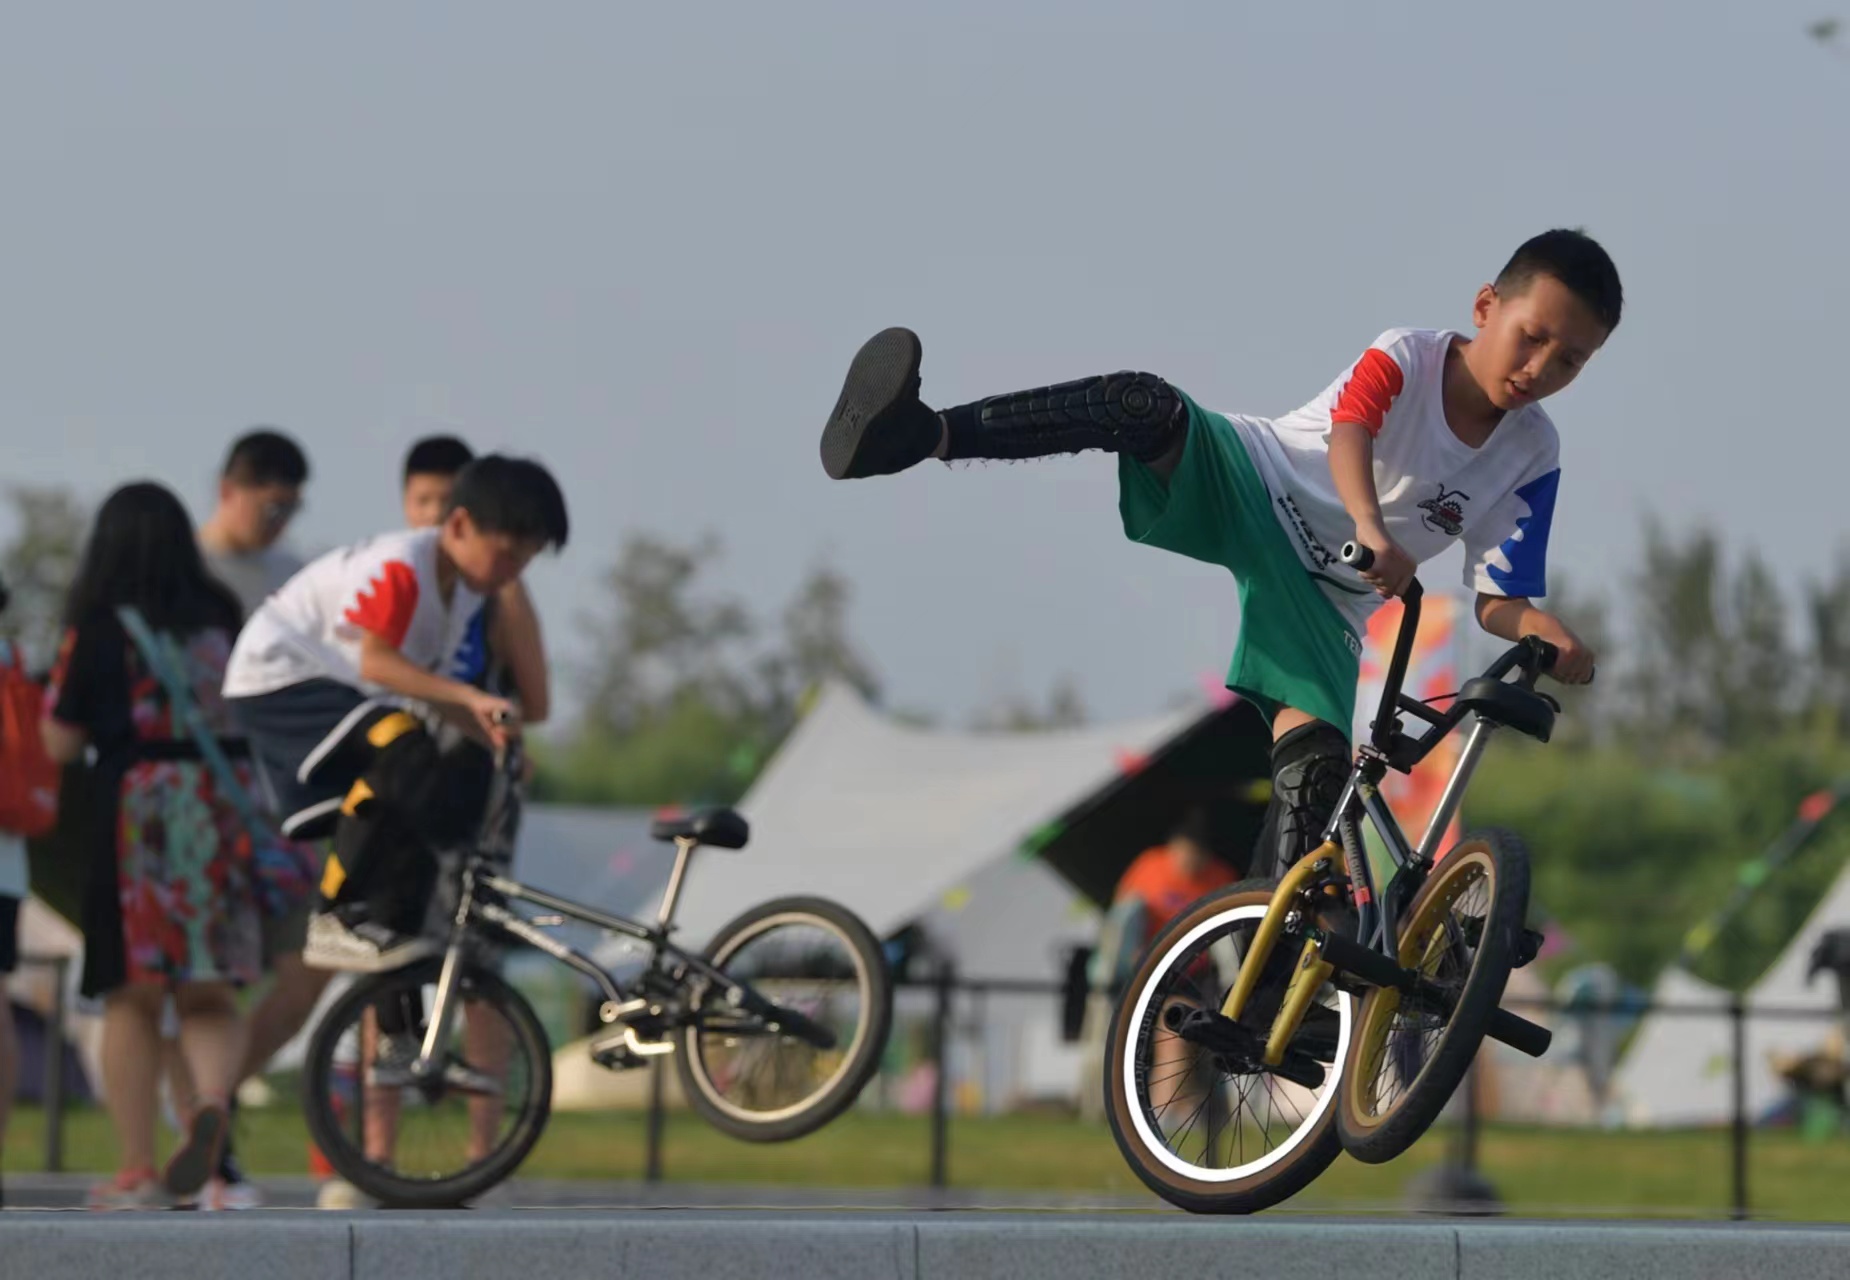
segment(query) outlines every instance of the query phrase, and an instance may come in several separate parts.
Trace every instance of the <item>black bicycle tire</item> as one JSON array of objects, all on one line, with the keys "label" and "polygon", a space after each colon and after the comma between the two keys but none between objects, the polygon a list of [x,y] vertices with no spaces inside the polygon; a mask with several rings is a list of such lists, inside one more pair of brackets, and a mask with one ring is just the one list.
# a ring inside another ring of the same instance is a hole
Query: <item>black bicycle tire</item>
[{"label": "black bicycle tire", "polygon": [[303,1078],[305,1120],[315,1144],[342,1178],[383,1206],[393,1208],[449,1208],[467,1204],[508,1178],[530,1153],[549,1121],[552,1086],[551,1051],[542,1025],[524,997],[496,973],[472,966],[464,967],[463,981],[478,993],[472,997],[506,1015],[515,1033],[515,1043],[528,1049],[533,1077],[532,1099],[517,1119],[514,1134],[489,1158],[444,1179],[405,1179],[377,1167],[352,1145],[332,1107],[329,1074],[333,1049],[345,1027],[377,992],[389,986],[437,981],[442,961],[430,960],[401,970],[365,976],[333,1003],[312,1034],[305,1056]]},{"label": "black bicycle tire", "polygon": [[1123,1109],[1133,1104],[1116,1086],[1121,1079],[1125,1038],[1133,1031],[1124,1024],[1143,987],[1151,981],[1171,939],[1237,904],[1236,898],[1268,900],[1279,884],[1276,878],[1252,878],[1232,885],[1194,902],[1165,927],[1147,949],[1112,1014],[1106,1044],[1104,1082],[1106,1118],[1121,1155],[1144,1186],[1168,1202],[1193,1214],[1244,1215],[1266,1210],[1292,1197],[1316,1180],[1342,1152],[1334,1126],[1335,1105],[1330,1106],[1299,1150],[1290,1154],[1275,1169],[1231,1183],[1210,1183],[1188,1178],[1167,1169],[1151,1166],[1145,1144],[1130,1130]]},{"label": "black bicycle tire", "polygon": [[[1379,1164],[1393,1159],[1411,1147],[1438,1118],[1464,1079],[1485,1037],[1490,1020],[1498,1008],[1513,965],[1515,944],[1523,929],[1529,896],[1530,862],[1525,843],[1511,831],[1488,829],[1465,834],[1411,900],[1402,919],[1414,921],[1427,898],[1438,891],[1448,860],[1471,845],[1482,844],[1494,868],[1494,900],[1465,985],[1433,1053],[1391,1113],[1377,1124],[1362,1126],[1351,1113],[1351,1091],[1365,1084],[1356,1073],[1364,1070],[1365,1046],[1358,1042],[1345,1069],[1336,1108],[1338,1133],[1344,1150],[1362,1163]],[[1365,996],[1357,1021],[1357,1040],[1369,1024],[1372,1003],[1383,998],[1378,988]]]},{"label": "black bicycle tire", "polygon": [[746,1121],[714,1104],[694,1075],[694,1059],[700,1052],[700,1031],[697,1023],[681,1029],[677,1068],[682,1091],[688,1105],[710,1125],[740,1140],[764,1143],[788,1141],[810,1134],[838,1116],[855,1101],[879,1067],[889,1037],[893,1013],[892,981],[881,945],[864,922],[849,909],[831,901],[815,897],[796,896],[772,900],[745,911],[716,932],[704,954],[710,964],[732,938],[765,918],[788,914],[811,914],[839,929],[866,968],[870,987],[867,1032],[846,1072],[798,1113],[773,1121]]}]

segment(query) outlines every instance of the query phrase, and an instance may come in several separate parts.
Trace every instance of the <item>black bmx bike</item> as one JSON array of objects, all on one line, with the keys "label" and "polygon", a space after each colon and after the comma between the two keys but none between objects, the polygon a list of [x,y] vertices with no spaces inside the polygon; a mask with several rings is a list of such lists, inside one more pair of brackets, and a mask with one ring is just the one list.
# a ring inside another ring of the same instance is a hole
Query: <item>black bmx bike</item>
[{"label": "black bmx bike", "polygon": [[[1504,728],[1547,742],[1560,707],[1534,686],[1558,656],[1551,644],[1525,637],[1464,685],[1443,712],[1402,692],[1422,607],[1417,580],[1404,596],[1405,611],[1369,739],[1359,749],[1322,844],[1275,879],[1249,879],[1197,902],[1180,914],[1152,944],[1115,1008],[1106,1060],[1105,1109],[1120,1150],[1143,1183],[1172,1203],[1198,1213],[1251,1213],[1276,1204],[1306,1187],[1344,1150],[1366,1163],[1386,1162],[1407,1149],[1435,1121],[1487,1035],[1539,1058],[1551,1043],[1549,1031],[1499,1006],[1509,974],[1533,958],[1540,937],[1524,927],[1529,893],[1529,853],[1510,832],[1473,832],[1444,852],[1438,848],[1491,736]],[[1456,767],[1418,846],[1409,842],[1378,790],[1389,769],[1408,773],[1468,719],[1471,724]],[[1366,818],[1394,867],[1384,889],[1379,887],[1360,828]],[[1373,558],[1365,547],[1345,546],[1343,561],[1364,569]],[[1411,733],[1402,717],[1422,723]]]},{"label": "black bmx bike", "polygon": [[[338,1174],[383,1206],[413,1208],[450,1207],[470,1202],[513,1174],[542,1134],[552,1109],[552,1056],[542,1025],[527,999],[498,973],[497,957],[513,946],[531,947],[588,977],[601,997],[589,1053],[598,1065],[621,1072],[672,1054],[685,1100],[704,1119],[734,1137],[759,1143],[794,1139],[814,1131],[851,1106],[879,1065],[892,1021],[892,986],[881,945],[860,918],[839,904],[808,896],[764,902],[723,926],[699,954],[674,941],[673,915],[696,848],[739,850],[749,840],[746,820],[727,808],[656,821],[651,833],[678,850],[655,920],[630,920],[521,883],[509,876],[514,786],[521,767],[516,743],[496,768],[479,838],[463,853],[443,956],[359,979],[332,1004],[309,1039],[304,1066],[305,1117],[313,1139]],[[547,931],[571,919],[644,944],[648,961],[624,982]]]}]

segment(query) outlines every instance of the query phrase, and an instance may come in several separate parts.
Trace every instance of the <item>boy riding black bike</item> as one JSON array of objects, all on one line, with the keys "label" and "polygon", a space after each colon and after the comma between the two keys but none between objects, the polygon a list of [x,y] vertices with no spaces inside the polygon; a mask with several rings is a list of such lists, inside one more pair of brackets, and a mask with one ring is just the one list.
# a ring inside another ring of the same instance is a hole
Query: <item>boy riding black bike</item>
[{"label": "boy riding black bike", "polygon": [[[368,972],[397,967],[433,953],[436,944],[418,936],[435,885],[434,849],[468,838],[479,821],[493,763],[488,750],[519,731],[516,704],[452,676],[484,600],[517,578],[541,549],[564,546],[569,532],[564,500],[556,481],[536,462],[488,454],[459,474],[440,526],[395,532],[330,553],[311,563],[253,615],[241,633],[228,668],[224,692],[247,733],[287,835],[307,839],[333,834],[335,847],[322,880],[323,907],[310,924],[305,960],[316,967]],[[433,715],[461,729],[465,740],[445,751],[426,723]]]},{"label": "boy riding black bike", "polygon": [[[1528,240],[1473,300],[1474,337],[1446,330],[1390,330],[1317,397],[1281,419],[1210,413],[1159,377],[1127,372],[995,396],[938,412],[920,400],[920,342],[908,329],[889,329],[869,340],[855,358],[821,440],[823,467],[837,480],[895,473],[929,459],[1025,459],[1097,449],[1118,454],[1120,510],[1127,537],[1230,569],[1239,586],[1242,622],[1227,684],[1259,707],[1272,723],[1274,794],[1252,875],[1288,867],[1319,842],[1346,776],[1363,629],[1381,599],[1403,593],[1417,565],[1462,540],[1479,625],[1506,641],[1534,635],[1560,652],[1554,678],[1583,683],[1595,656],[1564,622],[1530,602],[1546,592],[1545,556],[1560,472],[1556,429],[1538,402],[1568,386],[1619,323],[1623,290],[1606,251],[1580,232],[1555,230]],[[1337,549],[1352,538],[1372,552],[1373,566],[1360,573],[1342,562]]]}]

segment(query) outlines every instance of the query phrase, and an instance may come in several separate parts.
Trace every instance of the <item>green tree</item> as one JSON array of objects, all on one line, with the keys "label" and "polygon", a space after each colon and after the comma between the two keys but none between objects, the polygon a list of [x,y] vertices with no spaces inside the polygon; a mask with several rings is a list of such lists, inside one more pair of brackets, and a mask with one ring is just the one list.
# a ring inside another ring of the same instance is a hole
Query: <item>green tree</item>
[{"label": "green tree", "polygon": [[1803,701],[1808,721],[1841,736],[1850,734],[1850,548],[1841,549],[1831,572],[1824,580],[1806,585],[1804,611],[1808,627],[1809,651],[1802,669]]},{"label": "green tree", "polygon": [[976,715],[972,724],[977,730],[996,732],[1033,732],[1079,728],[1088,722],[1088,712],[1076,681],[1070,675],[1062,674],[1056,678],[1049,690],[1044,704],[1036,705],[1029,697],[1019,694],[1006,695]]},{"label": "green tree", "polygon": [[738,600],[706,589],[705,577],[721,556],[721,543],[710,535],[686,546],[641,534],[627,540],[605,581],[610,603],[584,624],[595,657],[583,674],[587,695],[583,717],[568,738],[540,749],[539,797],[571,802],[628,804],[721,803],[737,800],[796,722],[805,692],[825,679],[839,679],[877,701],[881,683],[849,631],[852,590],[846,579],[826,565],[813,569],[781,612],[776,629],[766,632]]},{"label": "green tree", "polygon": [[778,643],[758,663],[758,679],[764,717],[769,727],[780,733],[792,722],[804,692],[827,680],[837,680],[850,686],[870,702],[879,703],[882,690],[881,681],[851,635],[848,618],[853,589],[845,577],[825,564],[812,569],[783,611]]},{"label": "green tree", "polygon": [[1750,552],[1732,572],[1716,532],[1698,527],[1679,542],[1653,520],[1645,529],[1644,565],[1634,581],[1636,659],[1630,684],[1629,735],[1634,744],[1665,758],[1688,759],[1720,752],[1742,742],[1777,731],[1792,720],[1796,662],[1788,636],[1789,614],[1783,591],[1761,557]]},{"label": "green tree", "polygon": [[8,638],[20,644],[32,662],[42,667],[52,659],[59,633],[65,597],[78,568],[89,519],[87,511],[71,492],[64,488],[15,486],[6,494],[14,522],[14,535],[0,552],[0,573],[11,597],[0,628]]}]

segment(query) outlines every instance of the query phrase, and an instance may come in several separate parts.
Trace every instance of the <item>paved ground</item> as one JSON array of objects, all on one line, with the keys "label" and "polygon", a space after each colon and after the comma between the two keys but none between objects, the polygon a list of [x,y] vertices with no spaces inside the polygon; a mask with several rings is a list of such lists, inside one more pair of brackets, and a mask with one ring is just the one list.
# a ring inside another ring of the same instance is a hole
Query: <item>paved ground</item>
[{"label": "paved ground", "polygon": [[1095,1276],[1237,1276],[1282,1280],[1356,1274],[1375,1280],[1575,1280],[1616,1275],[1631,1280],[1704,1280],[1708,1277],[1840,1278],[1850,1273],[1850,1229],[1719,1223],[1662,1224],[1364,1219],[1269,1215],[1251,1219],[1206,1219],[1171,1213],[837,1210],[765,1207],[722,1209],[496,1209],[473,1214],[267,1212],[229,1215],[9,1212],[0,1226],[6,1274],[96,1280],[312,1280],[506,1280],[582,1280],[588,1276],[667,1280],[798,1280],[1003,1280],[1075,1280]]}]

